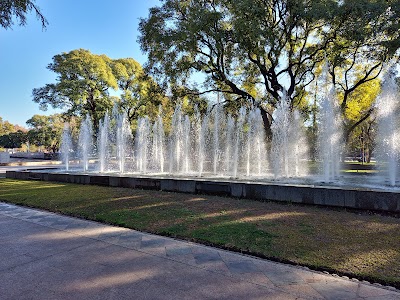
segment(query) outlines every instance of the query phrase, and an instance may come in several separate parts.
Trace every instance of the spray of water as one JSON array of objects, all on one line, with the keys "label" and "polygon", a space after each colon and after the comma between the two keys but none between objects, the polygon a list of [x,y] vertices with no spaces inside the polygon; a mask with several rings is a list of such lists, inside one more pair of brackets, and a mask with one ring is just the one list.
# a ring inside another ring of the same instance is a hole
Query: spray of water
[{"label": "spray of water", "polygon": [[68,123],[65,123],[62,135],[61,144],[61,152],[62,160],[65,165],[65,170],[69,172],[70,166],[69,167],[70,160],[70,156],[73,149],[72,146],[72,141],[70,129]]},{"label": "spray of water", "polygon": [[398,116],[400,112],[399,97],[399,89],[395,79],[395,72],[393,68],[390,68],[383,77],[381,92],[377,100],[378,133],[378,153],[381,182],[393,186],[395,186],[398,179],[400,154],[400,120]]},{"label": "spray of water", "polygon": [[109,115],[107,112],[105,116],[100,122],[99,125],[99,130],[97,142],[97,147],[98,151],[99,161],[98,171],[102,173],[108,171],[108,165],[110,154],[110,149],[109,151],[110,143],[110,136],[109,138],[110,126],[109,127],[110,120]]},{"label": "spray of water", "polygon": [[89,170],[89,156],[92,154],[93,150],[93,132],[92,123],[89,115],[87,115],[82,121],[80,126],[80,130],[79,134],[78,143],[79,148],[78,153],[79,158],[82,168],[83,171],[85,172]]},{"label": "spray of water", "polygon": [[117,122],[116,135],[116,146],[117,152],[118,170],[121,174],[125,172],[126,158],[131,156],[131,149],[130,145],[132,144],[132,135],[129,123],[125,113],[119,114],[116,118]]},{"label": "spray of water", "polygon": [[274,122],[271,127],[273,134],[271,152],[272,164],[274,176],[276,178],[282,178],[297,177],[307,175],[308,171],[307,165],[308,155],[308,149],[304,132],[303,124],[299,113],[295,110],[291,109],[290,100],[284,91],[282,98],[277,107],[273,115]]}]

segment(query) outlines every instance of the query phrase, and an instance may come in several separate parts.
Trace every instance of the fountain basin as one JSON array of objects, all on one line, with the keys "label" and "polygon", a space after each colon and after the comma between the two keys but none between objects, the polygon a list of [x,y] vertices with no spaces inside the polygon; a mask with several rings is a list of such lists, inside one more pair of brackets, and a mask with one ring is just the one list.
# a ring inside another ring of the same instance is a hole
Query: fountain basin
[{"label": "fountain basin", "polygon": [[14,179],[50,181],[118,187],[146,189],[197,194],[207,194],[266,201],[277,201],[304,204],[337,207],[366,210],[400,213],[400,190],[387,190],[359,187],[334,186],[311,184],[298,184],[274,182],[262,182],[230,179],[224,178],[172,177],[174,176],[112,174],[88,173],[53,172],[49,170],[27,170],[23,171],[6,171],[6,177]]}]

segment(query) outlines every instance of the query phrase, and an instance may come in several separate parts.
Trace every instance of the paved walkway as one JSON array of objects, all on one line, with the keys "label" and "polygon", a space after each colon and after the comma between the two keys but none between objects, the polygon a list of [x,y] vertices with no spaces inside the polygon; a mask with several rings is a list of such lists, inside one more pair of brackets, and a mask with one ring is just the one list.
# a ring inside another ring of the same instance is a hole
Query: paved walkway
[{"label": "paved walkway", "polygon": [[300,268],[241,255],[200,245],[116,227],[7,204],[0,201],[0,299],[7,299],[181,299],[350,299],[400,299],[400,292],[370,284],[333,276]]}]

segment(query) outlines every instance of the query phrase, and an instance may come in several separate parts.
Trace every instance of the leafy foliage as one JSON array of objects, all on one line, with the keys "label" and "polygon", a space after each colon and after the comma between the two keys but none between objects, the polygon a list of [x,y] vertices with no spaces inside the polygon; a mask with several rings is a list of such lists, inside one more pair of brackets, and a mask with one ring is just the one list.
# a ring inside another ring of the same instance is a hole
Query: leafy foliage
[{"label": "leafy foliage", "polygon": [[48,69],[58,74],[56,83],[47,84],[43,87],[33,89],[33,101],[39,103],[42,109],[46,110],[49,104],[54,108],[66,109],[66,116],[82,116],[89,113],[97,127],[98,120],[104,115],[106,110],[111,108],[113,104],[109,96],[109,88],[117,89],[117,82],[110,67],[111,59],[103,55],[95,55],[84,49],[79,49],[53,56],[53,62],[48,65]]},{"label": "leafy foliage", "polygon": [[21,148],[23,143],[25,143],[27,138],[26,133],[21,130],[19,130],[15,132],[11,132],[7,134],[0,136],[0,147],[7,148]]},{"label": "leafy foliage", "polygon": [[64,123],[64,121],[60,114],[56,114],[49,116],[39,115],[35,115],[26,122],[31,128],[27,133],[28,139],[30,144],[40,147],[44,147],[48,151],[56,152],[59,150]]},{"label": "leafy foliage", "polygon": [[149,115],[154,118],[158,111],[158,106],[165,104],[168,100],[164,95],[163,91],[159,85],[147,74],[144,71],[142,67],[138,62],[131,58],[127,58],[123,59],[117,59],[112,62],[112,68],[118,84],[119,90],[121,93],[120,107],[125,111],[130,122],[136,119],[140,116]]},{"label": "leafy foliage", "polygon": [[15,128],[18,127],[5,120],[3,122],[3,118],[0,117],[0,135],[2,135],[9,134],[9,133],[17,131],[19,129]]},{"label": "leafy foliage", "polygon": [[139,63],[131,58],[113,60],[105,55],[97,55],[83,49],[79,49],[53,56],[53,62],[48,65],[48,69],[58,74],[56,83],[47,84],[43,87],[33,89],[33,101],[39,103],[42,109],[46,110],[48,106],[65,110],[64,116],[70,118],[74,116],[81,117],[87,114],[91,116],[94,128],[97,129],[99,121],[116,103],[126,112],[130,121],[132,121],[142,114],[158,111],[158,105],[163,104],[167,101],[162,90],[143,70]]},{"label": "leafy foliage", "polygon": [[364,114],[370,110],[376,98],[380,91],[380,80],[375,80],[367,83],[361,86],[352,93],[348,97],[345,109],[344,114],[349,123],[352,122],[358,121]]},{"label": "leafy foliage", "polygon": [[328,49],[327,58],[330,63],[330,71],[332,82],[338,90],[340,96],[339,103],[344,123],[345,139],[349,140],[352,131],[368,119],[373,111],[372,103],[379,90],[379,77],[385,63],[398,55],[399,43],[399,34],[398,5],[398,1],[374,0],[347,0],[339,7],[337,20],[342,24],[335,40]]},{"label": "leafy foliage", "polygon": [[[396,53],[399,41],[398,23],[399,1],[369,0],[329,0],[311,1],[289,0],[240,0],[236,1],[220,0],[209,1],[205,0],[191,1],[165,0],[160,7],[152,8],[148,17],[140,22],[140,41],[142,49],[148,53],[149,62],[147,67],[157,76],[162,77],[173,86],[178,83],[189,87],[200,94],[210,92],[223,91],[228,106],[239,107],[235,102],[255,104],[261,108],[267,134],[271,134],[272,113],[286,90],[293,108],[301,103],[304,109],[305,89],[315,78],[318,65],[327,58],[331,61],[333,75],[340,69],[346,72],[345,83],[339,83],[337,76],[333,76],[336,84],[344,88],[342,103],[344,113],[347,106],[347,97],[362,84],[376,78],[375,70]],[[201,87],[190,83],[190,77],[200,73],[205,77]],[[363,70],[358,69],[367,59],[367,64]]]},{"label": "leafy foliage", "polygon": [[14,22],[14,17],[18,21],[18,25],[22,26],[26,25],[26,16],[29,12],[34,11],[38,20],[42,23],[42,28],[44,28],[48,25],[48,21],[46,19],[42,14],[38,6],[35,5],[35,0],[0,0],[0,24],[4,29],[9,29],[13,26]]},{"label": "leafy foliage", "polygon": [[25,143],[27,138],[26,133],[26,129],[18,125],[15,125],[7,121],[0,117],[0,147],[7,148],[21,148],[22,144]]}]

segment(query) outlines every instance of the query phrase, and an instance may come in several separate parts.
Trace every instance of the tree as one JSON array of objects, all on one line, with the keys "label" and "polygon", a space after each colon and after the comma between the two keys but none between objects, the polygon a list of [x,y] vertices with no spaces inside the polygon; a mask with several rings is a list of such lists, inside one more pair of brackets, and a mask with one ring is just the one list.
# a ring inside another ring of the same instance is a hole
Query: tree
[{"label": "tree", "polygon": [[47,68],[59,75],[58,76],[55,83],[47,84],[43,87],[33,89],[33,101],[40,104],[42,110],[46,110],[49,104],[53,107],[66,110],[65,115],[70,117],[73,116],[84,116],[89,113],[93,122],[94,128],[97,128],[99,120],[103,117],[106,111],[112,108],[113,102],[109,96],[109,90],[118,88],[116,79],[111,68],[111,59],[104,55],[96,55],[87,50],[79,49],[53,56],[53,62],[49,64]]},{"label": "tree", "polygon": [[375,150],[376,146],[376,142],[377,126],[376,118],[373,114],[368,118],[359,126],[352,131],[349,137],[348,144],[348,153],[352,153],[353,155],[358,156],[364,159],[364,162],[370,162]]},{"label": "tree", "polygon": [[145,73],[142,67],[138,62],[131,58],[127,58],[123,59],[117,59],[112,61],[112,66],[114,74],[117,80],[118,86],[121,93],[120,106],[126,113],[130,124],[140,116],[147,115],[154,118],[157,114],[159,105],[164,105],[168,102],[168,98],[164,94],[162,89],[149,75]]},{"label": "tree", "polygon": [[19,131],[9,133],[4,135],[0,136],[0,146],[4,148],[21,148],[23,143],[25,143],[27,139],[27,137],[26,133],[21,130],[17,130]]},{"label": "tree", "polygon": [[5,135],[10,133],[13,132],[17,131],[17,130],[14,125],[9,122],[5,120],[3,122],[3,120],[0,116],[0,135]]},{"label": "tree", "polygon": [[347,153],[352,153],[356,152],[359,156],[363,155],[367,162],[369,162],[374,151],[376,143],[375,144],[376,130],[376,117],[374,113],[376,99],[380,91],[381,81],[377,78],[367,81],[359,85],[360,86],[345,97],[343,94],[343,89],[339,95],[340,100],[346,99],[346,106],[341,108],[344,130],[345,145],[347,146]]},{"label": "tree", "polygon": [[173,84],[180,80],[184,86],[191,74],[199,72],[205,75],[204,86],[199,88],[199,94],[218,91],[224,93],[229,105],[238,102],[245,104],[249,103],[260,106],[267,134],[271,137],[272,112],[281,98],[285,87],[293,105],[301,101],[302,89],[313,80],[312,71],[317,63],[323,59],[323,50],[332,37],[329,32],[318,39],[316,37],[321,35],[321,16],[315,13],[321,7],[311,6],[309,12],[305,13],[304,1],[245,1],[220,1],[187,1],[165,0],[162,7],[151,8],[149,17],[140,21],[141,36],[139,40],[144,51],[148,52],[149,62],[148,67],[156,74],[164,74]]},{"label": "tree", "polygon": [[[381,25],[390,20],[392,25],[385,27],[387,34],[393,36],[389,43],[384,39],[378,40],[379,46],[394,49],[398,39],[398,33],[394,29],[399,21],[388,12],[394,4],[398,13],[397,1],[363,0],[364,6],[355,5],[355,0],[340,1],[336,0],[314,1],[286,0],[240,0],[236,1],[220,0],[207,0],[191,1],[165,0],[161,7],[151,8],[149,17],[140,21],[140,41],[142,49],[148,53],[149,62],[147,67],[156,75],[165,74],[165,79],[173,85],[177,82],[187,85],[191,74],[200,73],[205,77],[204,84],[197,90],[200,94],[218,91],[224,93],[229,103],[239,102],[256,104],[261,110],[267,135],[271,136],[272,112],[284,94],[288,95],[292,108],[304,103],[305,89],[314,79],[317,66],[333,51],[340,53],[347,47],[338,47],[340,41],[346,40],[351,43],[366,40],[370,32],[359,30],[355,33],[347,20],[359,20],[358,25],[368,28],[376,17],[380,19]],[[378,26],[374,26],[375,37],[378,38]],[[377,12],[377,4],[382,5]]]},{"label": "tree", "polygon": [[[369,118],[373,111],[372,103],[379,91],[379,77],[385,63],[397,55],[400,46],[399,33],[399,2],[390,0],[379,0],[375,1],[365,0],[346,0],[339,11],[341,21],[345,30],[338,31],[336,41],[330,45],[327,54],[327,58],[330,64],[330,71],[332,82],[338,90],[340,110],[344,124],[344,137],[347,144],[353,130]],[[363,107],[359,107],[362,101]]]},{"label": "tree", "polygon": [[26,26],[26,16],[29,12],[34,11],[38,20],[42,23],[43,30],[48,25],[48,21],[46,19],[42,14],[38,6],[35,5],[35,0],[0,0],[0,25],[6,29],[10,29],[14,24],[14,17],[20,26]]},{"label": "tree", "polygon": [[18,125],[15,125],[9,122],[4,120],[0,117],[0,147],[7,148],[21,148],[22,144],[26,142],[26,129]]},{"label": "tree", "polygon": [[[356,89],[352,92],[346,97],[341,93],[342,97],[341,110],[343,116],[344,126],[344,131],[345,143],[347,144],[349,140],[350,136],[355,129],[360,126],[366,130],[362,125],[365,122],[370,123],[371,115],[373,113],[375,100],[378,95],[380,91],[380,81],[377,77],[373,80],[369,80],[364,82]],[[346,105],[342,104],[346,101]],[[368,123],[366,126],[368,127]]]},{"label": "tree", "polygon": [[[99,122],[106,112],[112,109],[115,103],[119,103],[120,108],[126,112],[130,122],[144,114],[157,114],[159,104],[165,105],[168,100],[164,95],[163,91],[150,76],[146,74],[138,62],[131,58],[113,60],[105,55],[97,55],[83,49],[79,49],[53,56],[53,62],[48,65],[48,69],[58,74],[56,83],[47,84],[43,87],[33,89],[33,101],[39,103],[42,109],[46,110],[48,106],[65,110],[64,115],[68,120],[74,116],[81,118],[89,114],[93,122],[93,127],[97,133]],[[113,96],[110,91],[114,91]]]},{"label": "tree", "polygon": [[56,152],[59,150],[63,128],[64,126],[64,121],[60,114],[55,114],[49,116],[39,115],[35,115],[26,122],[31,129],[27,132],[28,140],[31,145],[35,145],[39,147],[44,147],[48,151]]}]

